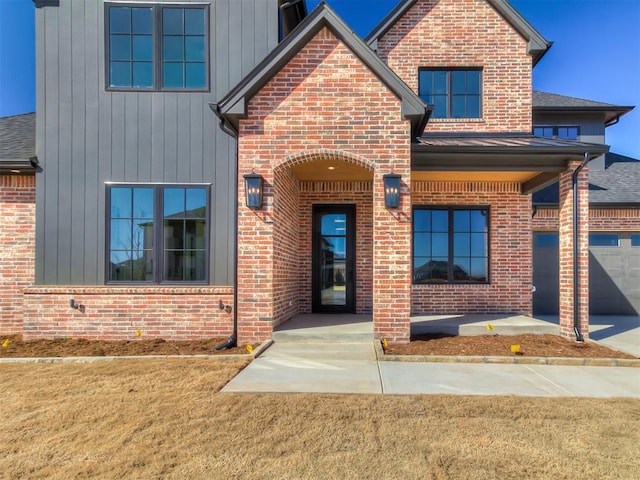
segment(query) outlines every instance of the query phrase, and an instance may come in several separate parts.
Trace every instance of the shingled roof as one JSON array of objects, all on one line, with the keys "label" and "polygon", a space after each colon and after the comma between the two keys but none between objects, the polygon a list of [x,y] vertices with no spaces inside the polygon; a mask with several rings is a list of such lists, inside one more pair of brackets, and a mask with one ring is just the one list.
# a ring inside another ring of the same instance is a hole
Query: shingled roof
[{"label": "shingled roof", "polygon": [[33,167],[37,164],[37,160],[35,156],[35,132],[36,116],[34,112],[25,114],[0,118],[0,171],[14,172],[23,171],[33,171]]},{"label": "shingled roof", "polygon": [[575,113],[584,112],[600,112],[604,114],[605,120],[605,125],[609,125],[615,122],[618,118],[632,110],[634,106],[622,106],[579,98],[556,94],[538,91],[533,91],[533,108],[534,112],[571,112]]},{"label": "shingled roof", "polygon": [[[640,205],[640,160],[613,153],[606,153],[605,158],[605,170],[589,170],[589,205],[622,205],[631,204]],[[545,204],[556,205],[559,198],[557,183],[533,194],[533,203],[539,205]]]}]

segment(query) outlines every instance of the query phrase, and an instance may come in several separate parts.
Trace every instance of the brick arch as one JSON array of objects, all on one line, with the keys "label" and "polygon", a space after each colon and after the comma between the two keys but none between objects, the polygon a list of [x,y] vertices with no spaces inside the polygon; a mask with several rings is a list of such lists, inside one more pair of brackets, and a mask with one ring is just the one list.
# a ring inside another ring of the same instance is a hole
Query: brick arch
[{"label": "brick arch", "polygon": [[365,169],[371,172],[375,172],[376,166],[375,162],[370,161],[363,157],[343,150],[321,149],[309,150],[303,152],[290,155],[286,157],[279,163],[274,166],[274,170],[288,168],[305,163],[322,160],[337,160],[356,165]]}]

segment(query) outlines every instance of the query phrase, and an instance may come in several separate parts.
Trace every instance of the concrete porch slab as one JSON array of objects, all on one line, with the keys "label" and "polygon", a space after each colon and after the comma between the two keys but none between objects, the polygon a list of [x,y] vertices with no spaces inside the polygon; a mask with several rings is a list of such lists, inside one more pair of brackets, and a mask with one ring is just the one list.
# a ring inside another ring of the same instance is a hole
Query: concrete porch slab
[{"label": "concrete porch slab", "polygon": [[274,329],[273,340],[279,344],[287,342],[302,343],[370,343],[373,338],[373,321],[371,315],[340,314],[301,314],[278,326]]},{"label": "concrete porch slab", "polygon": [[411,317],[411,335],[437,333],[466,336],[491,334],[504,335],[531,334],[559,334],[559,326],[557,322],[520,315],[500,314],[471,314],[467,315],[415,315]]}]

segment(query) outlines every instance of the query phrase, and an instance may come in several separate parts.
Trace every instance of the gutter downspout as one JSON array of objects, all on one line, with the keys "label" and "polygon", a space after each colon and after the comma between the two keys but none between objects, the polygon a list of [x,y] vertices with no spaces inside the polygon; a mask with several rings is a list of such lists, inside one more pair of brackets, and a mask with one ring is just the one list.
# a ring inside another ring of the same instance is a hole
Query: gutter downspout
[{"label": "gutter downspout", "polygon": [[[237,346],[237,335],[238,319],[237,315],[238,299],[238,222],[239,206],[237,190],[236,190],[234,212],[235,210],[234,221],[235,240],[234,245],[234,278],[233,287],[234,291],[233,308],[233,328],[231,336],[224,342],[214,347],[214,350],[220,350],[230,348]],[[209,105],[220,121],[219,124],[220,129],[235,140],[235,167],[234,180],[236,189],[238,185],[238,169],[239,165],[238,152],[238,132],[229,125],[222,117],[217,104],[211,103]]]},{"label": "gutter downspout", "polygon": [[582,170],[592,159],[589,153],[585,151],[583,162],[573,171],[572,178],[573,200],[573,285],[574,333],[578,342],[584,342],[584,337],[580,330],[579,313],[580,309],[579,292],[580,281],[579,268],[579,207],[578,180],[578,176]]}]

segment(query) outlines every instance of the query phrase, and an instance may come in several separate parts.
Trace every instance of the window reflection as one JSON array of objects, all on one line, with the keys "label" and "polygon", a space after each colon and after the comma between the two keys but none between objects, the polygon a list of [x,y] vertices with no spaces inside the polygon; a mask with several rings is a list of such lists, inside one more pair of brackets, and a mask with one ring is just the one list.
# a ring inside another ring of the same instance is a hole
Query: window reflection
[{"label": "window reflection", "polygon": [[453,208],[444,209],[440,208],[434,209],[420,208],[414,210],[413,225],[413,283],[486,283],[488,279],[488,208],[467,209]]}]

